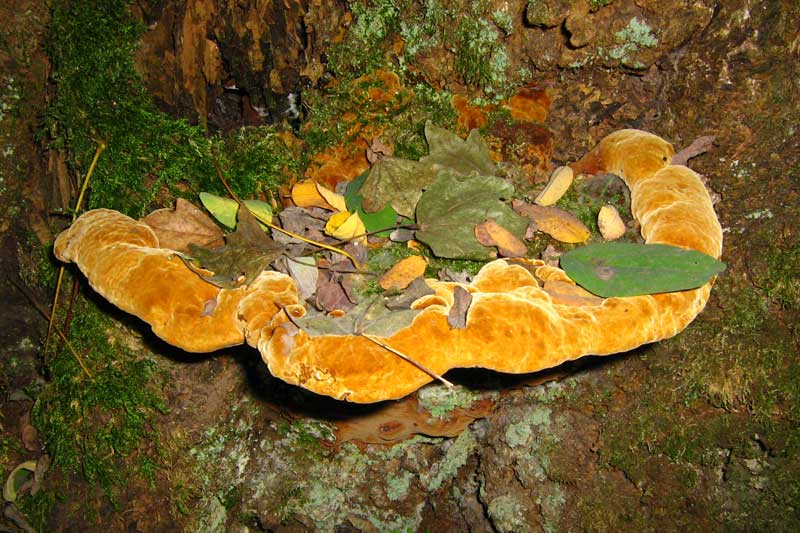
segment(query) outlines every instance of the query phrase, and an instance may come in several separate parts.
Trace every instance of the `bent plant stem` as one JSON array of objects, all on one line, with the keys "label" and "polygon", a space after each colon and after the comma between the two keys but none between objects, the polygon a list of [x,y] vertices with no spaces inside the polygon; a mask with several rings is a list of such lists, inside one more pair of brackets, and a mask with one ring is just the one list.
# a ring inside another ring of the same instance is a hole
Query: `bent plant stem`
[{"label": "bent plant stem", "polygon": [[229,195],[239,204],[240,208],[246,208],[261,223],[275,230],[302,241],[315,246],[326,249],[345,256],[351,261],[357,270],[361,270],[362,265],[349,253],[337,247],[314,241],[284,229],[266,220],[262,216],[246,207],[246,206],[233,191],[228,184],[217,161],[214,149],[212,147],[213,162],[217,172],[218,176]]},{"label": "bent plant stem", "polygon": [[374,336],[364,333],[358,334],[399,357],[435,379],[438,380],[451,389],[455,388],[454,384],[440,375],[434,372],[405,354],[384,343]]},{"label": "bent plant stem", "polygon": [[[52,327],[65,343],[68,349],[75,358],[89,379],[93,380],[93,375],[85,364],[80,356],[71,344],[61,329],[56,325],[52,323]],[[28,300],[35,309],[46,319],[48,319],[48,313],[25,288],[22,284],[10,276],[6,276],[11,284],[15,286]]]},{"label": "bent plant stem", "polygon": [[[48,327],[43,350],[44,363],[46,367],[49,344],[52,334],[59,295],[65,269],[64,265],[60,265],[53,302],[50,313]],[[89,182],[100,156],[106,147],[105,141],[100,140],[95,153],[82,185],[75,207],[72,218],[73,223],[75,221],[81,208]],[[76,357],[83,368],[87,370],[74,350],[70,349]],[[60,335],[66,340],[66,337],[59,331]]]}]

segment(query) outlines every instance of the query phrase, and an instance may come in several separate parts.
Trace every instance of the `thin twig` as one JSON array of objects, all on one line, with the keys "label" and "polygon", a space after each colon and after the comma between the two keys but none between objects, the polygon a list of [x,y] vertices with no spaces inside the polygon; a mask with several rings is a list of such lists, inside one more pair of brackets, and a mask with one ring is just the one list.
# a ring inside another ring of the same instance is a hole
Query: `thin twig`
[{"label": "thin twig", "polygon": [[[375,337],[362,332],[356,334],[364,338],[365,338],[399,357],[435,379],[440,381],[449,388],[452,389],[456,387],[453,383],[414,360],[405,354],[384,343]],[[289,312],[285,306],[280,306],[290,323],[291,323],[300,330],[304,329]]]},{"label": "thin twig", "polygon": [[[19,282],[7,274],[8,281],[17,288],[28,300],[37,311],[48,321],[49,316],[46,310],[41,307],[41,306],[34,296]],[[91,379],[94,378],[80,356],[68,340],[62,331],[57,325],[53,324],[52,326],[54,331],[61,337],[68,349],[70,351],[77,361],[86,375]]]},{"label": "thin twig", "polygon": [[[45,340],[43,352],[43,361],[46,366],[50,339],[52,334],[59,295],[65,269],[64,265],[60,265],[53,303],[49,317],[48,328]],[[98,146],[84,180],[78,197],[72,217],[72,222],[75,221],[81,208],[85,194],[89,182],[100,156],[106,147],[105,142],[99,141]]]},{"label": "thin twig", "polygon": [[361,336],[396,355],[407,362],[413,365],[430,376],[440,381],[449,388],[455,388],[454,384],[438,374],[429,369],[420,363],[414,360],[408,356],[386,344],[371,335],[364,333],[360,333]]}]

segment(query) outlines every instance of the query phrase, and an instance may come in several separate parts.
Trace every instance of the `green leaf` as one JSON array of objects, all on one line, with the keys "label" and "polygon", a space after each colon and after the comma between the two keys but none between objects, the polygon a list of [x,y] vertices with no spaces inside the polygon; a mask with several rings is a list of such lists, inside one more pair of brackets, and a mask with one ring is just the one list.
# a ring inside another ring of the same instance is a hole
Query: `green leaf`
[{"label": "green leaf", "polygon": [[631,296],[686,290],[700,287],[726,268],[725,264],[703,253],[663,244],[641,244],[608,242],[589,245],[573,249],[561,256],[560,263],[565,272],[579,285],[600,297]]},{"label": "green leaf", "polygon": [[466,140],[463,140],[455,134],[444,129],[427,122],[425,128],[425,134],[429,147],[429,155],[421,158],[419,162],[433,165],[438,170],[451,170],[461,175],[477,174],[482,175],[496,175],[496,167],[491,157],[489,149],[481,137],[477,129],[472,129]]},{"label": "green leaf", "polygon": [[472,130],[467,139],[463,140],[455,134],[427,122],[424,132],[430,148],[430,154],[417,161],[390,158],[385,158],[374,164],[360,191],[363,196],[363,209],[369,212],[378,211],[388,204],[399,214],[413,219],[415,207],[421,196],[423,190],[437,178],[439,172],[445,170],[458,175],[492,175],[496,173],[496,168],[491,158],[490,152],[477,130]]},{"label": "green leaf", "polygon": [[[388,204],[382,209],[372,213],[365,212],[362,207],[363,197],[359,192],[365,181],[370,171],[368,170],[352,181],[347,186],[344,196],[348,212],[356,212],[359,216],[364,224],[366,231],[370,233],[392,227],[396,224],[398,213]],[[385,231],[381,231],[375,234],[382,237],[388,237],[392,233],[390,228]]]},{"label": "green leaf", "polygon": [[474,233],[475,226],[487,219],[491,218],[519,238],[523,237],[528,224],[527,220],[519,216],[501,200],[511,198],[515,188],[503,179],[491,176],[460,177],[452,172],[442,171],[436,181],[425,191],[419,201],[416,212],[419,229],[416,233],[416,238],[430,246],[436,256],[445,258],[483,260],[493,258],[494,248],[481,245],[477,240]]},{"label": "green leaf", "polygon": [[[239,204],[234,199],[222,197],[208,193],[202,192],[198,195],[203,205],[220,223],[229,228],[234,228],[236,225],[236,220]],[[272,210],[270,205],[262,201],[256,200],[245,200],[244,203],[251,212],[255,213],[262,218],[271,221],[272,215]]]},{"label": "green leaf", "polygon": [[230,289],[249,284],[273,261],[283,253],[284,247],[274,241],[263,231],[262,227],[248,209],[240,209],[238,213],[238,221],[236,231],[227,235],[225,247],[209,249],[190,244],[189,248],[193,259],[199,263],[201,267],[215,273],[210,277],[204,277],[205,280],[217,286]]},{"label": "green leaf", "polygon": [[383,337],[388,337],[400,330],[410,325],[414,318],[420,311],[411,309],[391,310],[386,307],[384,298],[379,295],[373,295],[373,297],[363,300],[343,316],[338,318],[334,318],[320,313],[309,314],[301,318],[293,319],[294,322],[311,336],[330,335],[338,335],[345,336],[367,334]]},{"label": "green leaf", "polygon": [[409,218],[413,217],[415,207],[425,187],[435,180],[438,172],[433,165],[410,160],[391,158],[384,158],[374,164],[365,181],[360,191],[363,196],[362,208],[369,212],[376,212],[388,204],[398,213]]}]

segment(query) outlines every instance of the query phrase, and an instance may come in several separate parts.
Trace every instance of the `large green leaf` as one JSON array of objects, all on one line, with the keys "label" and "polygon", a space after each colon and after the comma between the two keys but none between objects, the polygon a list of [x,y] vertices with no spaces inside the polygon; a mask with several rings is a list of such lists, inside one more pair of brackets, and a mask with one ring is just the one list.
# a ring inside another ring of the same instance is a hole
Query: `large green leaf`
[{"label": "large green leaf", "polygon": [[429,147],[429,155],[421,158],[419,162],[433,165],[438,170],[448,169],[462,175],[476,174],[481,175],[496,175],[496,168],[487,146],[481,137],[477,129],[472,129],[466,140],[463,140],[455,134],[444,129],[427,122],[425,128],[425,134]]},{"label": "large green leaf", "polygon": [[419,201],[416,212],[419,229],[415,234],[416,238],[430,246],[437,257],[479,260],[491,259],[495,248],[481,245],[475,237],[474,227],[487,219],[492,219],[519,238],[523,237],[528,224],[527,220],[517,215],[503,200],[511,198],[515,188],[503,179],[491,176],[477,176],[461,177],[450,171],[442,171],[437,179],[424,193]]},{"label": "large green leaf", "polygon": [[[221,223],[230,229],[236,227],[236,219],[239,206],[238,202],[234,199],[222,197],[204,192],[200,192],[199,196],[204,207]],[[271,222],[272,214],[272,210],[270,205],[260,200],[245,200],[244,203],[248,208],[252,212],[263,219]]]},{"label": "large green leaf", "polygon": [[472,130],[467,139],[463,140],[455,134],[427,122],[424,129],[430,152],[418,161],[389,158],[385,158],[374,164],[360,191],[363,196],[363,209],[368,212],[373,212],[383,209],[388,203],[400,214],[409,218],[413,217],[415,207],[424,189],[437,178],[439,171],[447,170],[458,175],[494,175],[497,171],[488,149],[477,130]]},{"label": "large green leaf", "polygon": [[409,218],[413,217],[414,209],[422,193],[423,189],[435,179],[438,171],[432,164],[428,164],[417,161],[392,158],[385,158],[374,164],[360,191],[363,196],[363,209],[369,212],[374,212],[382,209],[388,204],[398,213]]},{"label": "large green leaf", "polygon": [[703,253],[663,244],[609,243],[593,244],[576,248],[561,256],[560,263],[565,272],[579,285],[600,297],[631,296],[686,290],[700,287],[726,268],[725,264]]},{"label": "large green leaf", "polygon": [[357,213],[364,224],[366,231],[370,233],[377,232],[377,236],[388,237],[391,233],[391,229],[386,228],[393,228],[396,223],[398,214],[388,203],[383,209],[370,213],[364,211],[362,206],[363,200],[363,196],[360,191],[370,171],[368,170],[352,181],[348,184],[344,195],[346,206],[348,211]]}]

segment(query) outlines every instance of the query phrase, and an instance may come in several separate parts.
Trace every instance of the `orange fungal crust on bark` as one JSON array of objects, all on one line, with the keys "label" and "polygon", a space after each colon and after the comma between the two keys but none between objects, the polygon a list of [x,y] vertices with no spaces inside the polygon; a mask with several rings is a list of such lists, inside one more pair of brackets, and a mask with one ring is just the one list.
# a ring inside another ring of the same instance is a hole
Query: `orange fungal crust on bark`
[{"label": "orange fungal crust on bark", "polygon": [[[296,318],[306,314],[290,276],[266,270],[247,288],[219,289],[203,281],[171,250],[158,248],[158,240],[148,226],[108,209],[87,212],[56,239],[55,252],[59,260],[75,262],[97,292],[122,309],[144,319],[161,339],[189,351],[204,352],[245,342],[257,348],[274,376],[323,395],[364,404],[406,396],[434,378],[364,337],[356,335],[310,335],[296,327],[286,312]],[[421,297],[411,306],[421,311],[409,326],[379,340],[440,375],[455,367],[477,367],[512,373],[530,373],[584,356],[613,354],[673,336],[687,326],[706,305],[712,282],[693,290],[643,296],[600,299],[583,293],[563,271],[538,260],[496,260],[485,265],[469,285],[427,279],[435,294]],[[669,165],[674,152],[671,145],[657,136],[637,130],[623,130],[607,136],[573,168],[579,171],[589,169],[618,174],[631,189],[632,210],[647,243],[663,243],[694,249],[718,258],[722,249],[722,231],[708,193],[697,174],[685,166]],[[465,327],[452,329],[446,320],[458,285],[472,294]]]}]

